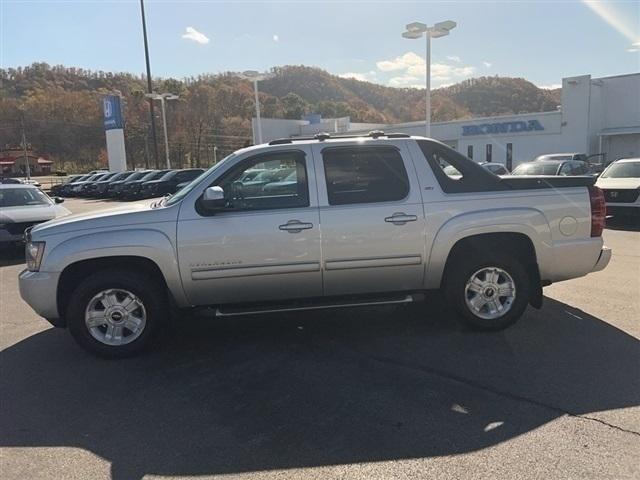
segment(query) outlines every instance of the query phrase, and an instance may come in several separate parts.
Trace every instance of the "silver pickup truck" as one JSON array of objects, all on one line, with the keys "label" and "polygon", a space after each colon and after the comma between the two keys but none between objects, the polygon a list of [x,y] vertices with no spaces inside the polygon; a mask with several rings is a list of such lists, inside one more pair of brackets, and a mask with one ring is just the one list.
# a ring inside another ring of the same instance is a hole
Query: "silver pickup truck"
[{"label": "silver pickup truck", "polygon": [[[26,303],[55,326],[68,327],[74,338],[88,351],[105,356],[129,356],[146,346],[174,308],[207,307],[222,316],[309,309],[411,302],[426,290],[441,289],[460,319],[475,330],[498,330],[513,324],[529,305],[541,307],[543,285],[582,276],[606,267],[612,252],[603,246],[604,198],[591,177],[498,177],[440,142],[420,137],[374,132],[365,137],[333,137],[325,135],[302,139],[286,139],[239,150],[212,167],[178,193],[146,205],[72,216],[38,225],[27,233],[27,269],[20,274],[20,292]],[[444,172],[450,165],[458,173],[452,177]]]}]

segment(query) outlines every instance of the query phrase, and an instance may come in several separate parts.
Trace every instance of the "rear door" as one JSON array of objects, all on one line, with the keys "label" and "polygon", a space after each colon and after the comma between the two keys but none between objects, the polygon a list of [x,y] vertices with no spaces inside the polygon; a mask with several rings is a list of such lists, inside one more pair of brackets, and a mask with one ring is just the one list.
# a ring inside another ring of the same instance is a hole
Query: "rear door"
[{"label": "rear door", "polygon": [[324,294],[328,296],[363,293],[403,291],[421,288],[423,279],[424,241],[424,213],[413,165],[403,143],[378,142],[372,145],[355,144],[332,147],[330,143],[314,145],[322,233],[323,279]]}]

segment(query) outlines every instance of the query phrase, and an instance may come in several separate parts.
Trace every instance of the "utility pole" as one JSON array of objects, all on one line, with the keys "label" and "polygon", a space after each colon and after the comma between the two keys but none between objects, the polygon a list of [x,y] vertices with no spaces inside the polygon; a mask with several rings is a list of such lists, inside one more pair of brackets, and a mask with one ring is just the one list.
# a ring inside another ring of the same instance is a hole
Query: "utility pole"
[{"label": "utility pole", "polygon": [[[145,58],[146,62],[147,82],[148,92],[150,95],[153,91],[149,55],[147,35],[145,14],[144,7],[144,0],[140,0],[142,22],[144,42]],[[152,137],[154,150],[155,164],[156,169],[159,169],[159,165],[158,148],[155,121],[154,106],[153,99],[149,98],[148,100],[149,104],[152,135]]]},{"label": "utility pole", "polygon": [[25,172],[27,181],[28,180],[30,180],[30,168],[27,153],[27,147],[25,130],[24,125],[24,112],[23,110],[21,118],[22,138],[22,144],[25,163],[26,168]]}]

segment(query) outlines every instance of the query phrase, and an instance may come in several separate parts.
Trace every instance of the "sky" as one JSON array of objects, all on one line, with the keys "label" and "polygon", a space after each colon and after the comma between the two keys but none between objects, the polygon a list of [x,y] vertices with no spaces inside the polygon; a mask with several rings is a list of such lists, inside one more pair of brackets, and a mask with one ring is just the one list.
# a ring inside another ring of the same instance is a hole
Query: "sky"
[{"label": "sky", "polygon": [[[181,78],[224,71],[267,70],[274,66],[297,65],[317,66],[334,74],[397,87],[423,86],[425,79],[425,40],[406,40],[400,36],[407,23],[418,21],[431,25],[446,19],[458,23],[449,36],[432,40],[432,88],[449,85],[471,77],[500,75],[525,78],[539,86],[551,88],[560,85],[563,77],[586,74],[599,77],[640,71],[640,4],[639,0],[602,2],[582,1],[364,1],[354,2],[332,1],[174,1],[145,0],[152,76]],[[110,1],[106,0],[0,0],[0,67],[22,67],[37,61],[96,70],[142,74],[145,68],[139,0]]]}]

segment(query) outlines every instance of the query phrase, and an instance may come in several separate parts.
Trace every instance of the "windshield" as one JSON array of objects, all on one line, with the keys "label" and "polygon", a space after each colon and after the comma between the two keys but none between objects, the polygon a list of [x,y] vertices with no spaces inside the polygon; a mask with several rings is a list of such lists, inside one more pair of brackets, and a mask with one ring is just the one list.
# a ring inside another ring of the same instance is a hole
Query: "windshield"
[{"label": "windshield", "polygon": [[41,191],[35,188],[2,188],[0,191],[0,207],[36,206],[39,205],[51,205],[52,203],[48,196]]},{"label": "windshield", "polygon": [[135,172],[131,174],[131,175],[127,177],[127,181],[131,181],[139,179],[145,176],[150,172],[146,171],[138,171],[140,172]]},{"label": "windshield", "polygon": [[201,180],[208,176],[211,173],[230,159],[236,156],[236,154],[232,153],[219,162],[214,165],[197,177],[187,185],[180,190],[166,201],[166,205],[172,205],[178,202],[195,188],[199,184]]},{"label": "windshield", "polygon": [[165,174],[164,173],[163,171],[151,171],[153,172],[149,172],[141,178],[139,179],[145,181],[156,179]]},{"label": "windshield", "polygon": [[512,173],[512,175],[556,175],[558,168],[558,163],[541,163],[533,162],[519,165]]},{"label": "windshield", "polygon": [[546,161],[551,160],[564,161],[571,160],[573,159],[573,155],[542,155],[535,158],[535,161]]},{"label": "windshield", "polygon": [[622,162],[614,163],[605,170],[601,176],[603,178],[640,178],[640,161],[636,162]]}]

